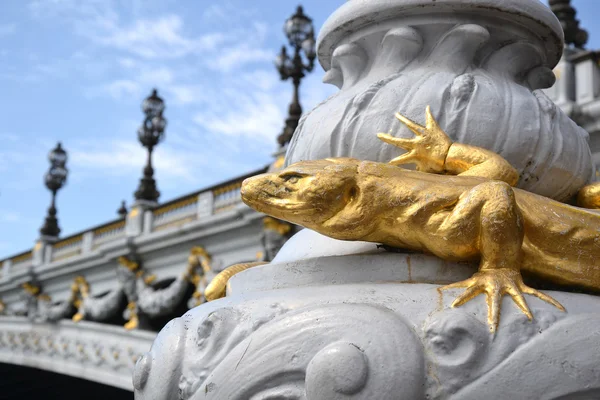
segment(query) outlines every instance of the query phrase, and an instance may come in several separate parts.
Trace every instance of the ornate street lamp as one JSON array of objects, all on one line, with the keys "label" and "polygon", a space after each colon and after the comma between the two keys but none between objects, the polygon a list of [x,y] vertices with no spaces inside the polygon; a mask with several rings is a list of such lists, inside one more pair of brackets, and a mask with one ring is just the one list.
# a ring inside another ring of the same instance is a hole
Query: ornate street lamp
[{"label": "ornate street lamp", "polygon": [[119,209],[117,211],[118,216],[119,214],[119,218],[124,218],[126,217],[128,212],[125,199],[123,200]]},{"label": "ornate street lamp", "polygon": [[589,38],[587,31],[579,27],[580,22],[576,17],[576,10],[571,4],[571,0],[549,0],[549,4],[551,9],[561,23],[564,32],[565,40],[565,44],[572,45],[577,48],[583,49]]},{"label": "ornate street lamp", "polygon": [[292,101],[289,107],[289,113],[283,133],[278,138],[278,142],[282,147],[290,142],[302,114],[302,109],[299,99],[299,88],[302,78],[305,77],[305,72],[311,72],[314,67],[314,63],[316,56],[314,30],[311,18],[304,14],[302,6],[298,6],[296,13],[285,22],[284,31],[294,52],[292,57],[288,56],[287,50],[286,46],[283,46],[281,52],[275,61],[276,66],[280,74],[282,80],[287,80],[291,78],[294,88],[294,92]]},{"label": "ornate street lamp", "polygon": [[56,216],[57,212],[55,205],[55,200],[57,192],[65,185],[68,173],[66,166],[67,154],[62,147],[60,141],[56,147],[49,154],[48,158],[51,165],[49,170],[45,175],[45,184],[52,194],[51,204],[48,209],[48,213],[45,219],[45,222],[39,232],[44,236],[50,238],[55,238],[59,236],[60,230]]},{"label": "ornate street lamp", "polygon": [[142,105],[142,109],[146,116],[143,124],[138,130],[138,138],[142,145],[147,148],[148,152],[147,163],[144,169],[144,174],[140,181],[139,187],[134,195],[136,200],[156,203],[160,195],[159,191],[156,188],[156,183],[153,177],[154,171],[152,165],[152,152],[154,148],[160,141],[164,139],[164,132],[167,122],[163,116],[163,112],[165,108],[164,101],[158,96],[156,88],[149,97],[145,99]]}]

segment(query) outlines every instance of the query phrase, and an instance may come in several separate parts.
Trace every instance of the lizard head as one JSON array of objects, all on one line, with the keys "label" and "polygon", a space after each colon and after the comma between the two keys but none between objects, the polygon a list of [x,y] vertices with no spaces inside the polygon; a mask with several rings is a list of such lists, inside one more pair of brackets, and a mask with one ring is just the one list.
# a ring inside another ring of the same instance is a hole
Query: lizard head
[{"label": "lizard head", "polygon": [[251,207],[274,217],[304,226],[322,233],[327,234],[330,226],[343,214],[350,208],[360,195],[360,189],[357,182],[359,161],[351,158],[337,158],[320,160],[298,162],[277,173],[265,174],[246,179],[242,185],[241,193],[243,201]]}]

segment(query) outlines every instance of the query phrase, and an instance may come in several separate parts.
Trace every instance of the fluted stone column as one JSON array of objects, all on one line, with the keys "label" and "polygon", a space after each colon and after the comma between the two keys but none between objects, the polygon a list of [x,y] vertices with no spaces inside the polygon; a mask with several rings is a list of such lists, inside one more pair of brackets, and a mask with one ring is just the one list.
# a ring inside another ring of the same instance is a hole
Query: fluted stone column
[{"label": "fluted stone column", "polygon": [[[415,399],[535,399],[600,398],[600,297],[549,291],[569,312],[563,313],[534,297],[526,297],[535,318],[530,322],[508,297],[504,299],[499,330],[492,337],[486,322],[487,307],[482,296],[455,310],[449,306],[458,292],[437,290],[441,285],[470,277],[477,265],[448,263],[430,255],[389,253],[371,243],[337,241],[305,229],[289,240],[271,264],[241,273],[230,281],[227,298],[199,306],[166,326],[136,368],[134,379],[137,399],[302,399],[315,400],[360,399],[370,400]],[[393,118],[398,111],[420,122],[427,104],[454,140],[492,149],[508,159],[520,172],[522,188],[564,201],[593,176],[587,134],[560,111],[539,89],[553,85],[552,69],[560,59],[563,47],[561,26],[550,10],[537,0],[350,0],[330,17],[319,35],[319,60],[327,72],[326,81],[341,87],[339,92],[304,116],[288,152],[287,162],[343,156],[386,162],[399,154],[397,149],[377,141],[375,133],[392,131],[410,138],[410,133]]]}]

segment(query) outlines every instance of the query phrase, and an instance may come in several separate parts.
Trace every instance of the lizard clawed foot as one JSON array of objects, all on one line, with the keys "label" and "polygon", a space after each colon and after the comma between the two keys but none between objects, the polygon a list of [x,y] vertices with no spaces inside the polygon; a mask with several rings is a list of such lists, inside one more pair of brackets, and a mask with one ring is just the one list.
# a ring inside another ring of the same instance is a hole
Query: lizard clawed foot
[{"label": "lizard clawed foot", "polygon": [[521,274],[518,270],[503,268],[489,269],[479,271],[470,278],[466,280],[442,287],[440,290],[444,290],[458,288],[467,288],[464,292],[456,298],[451,307],[457,307],[464,304],[480,294],[486,293],[486,300],[488,307],[488,322],[491,332],[495,333],[499,324],[501,301],[504,295],[508,294],[525,315],[531,320],[533,316],[522,294],[529,294],[537,297],[544,301],[553,305],[562,311],[565,311],[564,307],[558,302],[551,297],[524,284]]},{"label": "lizard clawed foot", "polygon": [[426,110],[426,125],[422,126],[398,113],[396,114],[396,118],[406,125],[416,136],[410,139],[394,137],[386,133],[379,133],[378,138],[387,143],[403,149],[408,152],[388,162],[393,165],[399,165],[415,163],[419,171],[433,173],[442,173],[444,170],[444,163],[450,147],[453,144],[451,140],[438,124],[432,114],[429,105]]}]

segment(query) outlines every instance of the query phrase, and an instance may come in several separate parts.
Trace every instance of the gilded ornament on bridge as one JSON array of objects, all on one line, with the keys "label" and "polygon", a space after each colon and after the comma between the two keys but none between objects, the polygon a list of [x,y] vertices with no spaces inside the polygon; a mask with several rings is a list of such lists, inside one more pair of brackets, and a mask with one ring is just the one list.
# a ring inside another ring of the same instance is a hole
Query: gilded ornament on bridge
[{"label": "gilded ornament on bridge", "polygon": [[212,259],[211,255],[201,246],[196,246],[191,249],[188,259],[188,266],[185,274],[187,278],[194,285],[195,289],[189,304],[190,308],[200,305],[204,302],[204,291],[208,284],[208,277],[212,271],[211,261]]},{"label": "gilded ornament on bridge", "polygon": [[127,288],[124,290],[128,300],[128,304],[124,315],[127,321],[124,325],[125,329],[130,330],[136,329],[139,325],[139,312],[137,303],[138,299],[137,279],[142,279],[144,283],[148,285],[156,279],[156,275],[148,275],[146,271],[143,269],[138,261],[132,260],[124,256],[120,256],[117,260],[120,265],[135,276],[136,280],[125,279],[130,283],[126,284]]},{"label": "gilded ornament on bridge", "polygon": [[40,286],[30,282],[26,282],[22,284],[22,287],[24,291],[32,296],[37,296],[40,294],[41,290]]},{"label": "gilded ornament on bridge", "polygon": [[82,313],[81,308],[85,299],[89,296],[89,284],[83,276],[77,276],[74,280],[72,287],[73,304],[78,311],[71,319],[75,322],[79,322],[84,318],[84,314]]},{"label": "gilded ornament on bridge", "polygon": [[291,226],[290,224],[276,219],[271,217],[265,217],[263,220],[264,228],[267,230],[272,230],[278,233],[283,236],[288,234],[291,230]]},{"label": "gilded ornament on bridge", "polygon": [[[600,268],[596,267],[600,251],[595,244],[600,230],[600,215],[516,188],[518,173],[508,162],[494,152],[470,145],[453,142],[437,123],[428,106],[424,127],[399,114],[397,116],[415,135],[413,139],[397,138],[385,133],[377,136],[383,141],[407,151],[387,164],[348,158],[334,158],[298,162],[277,173],[260,175],[246,180],[242,188],[242,199],[256,210],[305,227],[339,240],[374,242],[397,248],[430,253],[448,261],[480,261],[479,271],[469,279],[446,286],[440,289],[465,288],[464,292],[454,301],[453,306],[459,306],[480,294],[485,294],[488,306],[488,323],[493,333],[499,324],[501,298],[507,293],[527,317],[533,318],[523,294],[533,295],[563,310],[562,305],[549,296],[524,284],[521,274],[522,270],[545,281],[600,291]],[[582,188],[579,201],[584,205],[600,204],[597,185]],[[410,163],[416,164],[416,172],[398,166]]]}]

